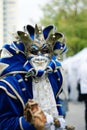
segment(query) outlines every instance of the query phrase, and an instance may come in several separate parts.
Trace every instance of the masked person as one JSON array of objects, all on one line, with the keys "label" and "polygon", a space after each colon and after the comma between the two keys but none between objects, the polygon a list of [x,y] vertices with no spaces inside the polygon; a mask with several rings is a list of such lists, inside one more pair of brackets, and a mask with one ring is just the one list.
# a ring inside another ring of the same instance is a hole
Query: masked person
[{"label": "masked person", "polygon": [[[0,67],[0,130],[41,130],[40,126],[38,126],[42,124],[36,122],[38,121],[37,117],[40,119],[44,120],[43,123],[43,129],[46,130],[57,130],[65,128],[66,124],[64,118],[63,120],[63,115],[59,98],[59,94],[61,93],[63,88],[62,87],[63,81],[62,68],[61,63],[58,61],[56,57],[60,55],[67,50],[66,49],[66,48],[64,36],[62,33],[56,32],[55,28],[52,24],[48,26],[43,29],[39,26],[35,24],[35,28],[30,25],[26,25],[28,26],[25,26],[23,31],[17,31],[17,33],[15,37],[16,40],[14,41],[10,44],[5,44],[2,48],[1,52]],[[59,120],[59,125],[56,125],[54,122],[56,118],[58,122]],[[33,107],[36,106],[36,108]]]}]

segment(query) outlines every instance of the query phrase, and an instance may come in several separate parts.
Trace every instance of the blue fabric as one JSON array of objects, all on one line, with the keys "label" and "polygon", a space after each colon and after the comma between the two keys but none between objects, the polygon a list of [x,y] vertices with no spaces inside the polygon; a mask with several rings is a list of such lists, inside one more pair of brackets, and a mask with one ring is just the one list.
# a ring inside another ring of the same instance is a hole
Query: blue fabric
[{"label": "blue fabric", "polygon": [[52,25],[47,26],[45,29],[44,27],[43,34],[45,39],[47,39],[48,36],[50,31],[52,30],[54,26]]},{"label": "blue fabric", "polygon": [[[47,39],[48,36],[50,31],[52,30],[54,26],[52,25],[51,25],[47,26],[47,27],[43,29],[43,34],[45,39]],[[35,32],[34,27],[30,26],[32,25],[27,25],[27,29],[29,34],[32,39],[33,41],[34,39],[34,34]]]},{"label": "blue fabric", "polygon": [[6,69],[4,69],[0,76],[2,76],[6,74],[7,73],[15,71],[20,71],[18,70],[23,71],[21,70],[25,71],[23,69],[23,65],[26,61],[26,58],[24,54],[20,53],[17,54],[16,51],[11,48],[10,45],[6,44],[3,48],[6,48],[13,56],[12,57],[4,58],[0,58],[0,63],[5,63],[9,65]]},{"label": "blue fabric", "polygon": [[54,46],[54,50],[57,49],[61,49],[61,47],[64,48],[65,44],[61,43],[62,42],[57,41]]},{"label": "blue fabric", "polygon": [[[10,99],[8,95],[7,97],[7,95],[4,91],[0,89],[0,130],[20,130],[19,121],[19,115],[20,113],[18,107],[20,108],[20,106],[15,101]],[[17,105],[19,106],[16,106]]]},{"label": "blue fabric", "polygon": [[20,44],[18,44],[15,42],[13,42],[10,46],[11,48],[20,50],[20,51],[24,52],[25,48],[23,43],[21,41]]},{"label": "blue fabric", "polygon": [[[19,122],[19,118],[22,116],[23,119],[22,122],[24,130],[29,130],[27,129],[34,130],[35,130],[35,128],[25,121],[24,117],[23,116],[23,106],[19,99],[17,98],[18,99],[14,99],[9,96],[8,95],[4,90],[5,89],[0,89],[0,129],[3,130],[21,130],[20,127]],[[4,79],[4,80],[9,82],[18,93],[23,100],[24,104],[26,103],[29,98],[32,99],[33,97],[31,83],[32,80],[30,78],[28,81],[28,83],[27,83],[23,81],[22,83],[18,83],[18,79],[22,78],[23,79],[21,75],[19,74],[18,74],[14,76],[8,76],[5,78]],[[0,86],[2,86],[7,89],[8,92],[17,97],[17,95],[15,95],[15,93],[11,90],[13,89],[10,89],[8,85],[1,81],[0,82]],[[26,92],[25,90],[23,93],[22,88],[26,88]]]},{"label": "blue fabric", "polygon": [[30,26],[32,25],[27,25],[27,29],[30,36],[34,41],[34,27]]},{"label": "blue fabric", "polygon": [[60,116],[64,116],[63,110],[62,106],[63,107],[61,103],[59,96],[56,100],[56,104],[57,103],[60,105],[58,106],[57,107],[58,111]]},{"label": "blue fabric", "polygon": [[55,51],[56,50],[61,50],[60,54],[62,54],[67,51],[67,49],[66,44],[62,43],[59,41],[57,41],[54,46],[53,50]]},{"label": "blue fabric", "polygon": [[[32,65],[28,61],[25,62],[27,64],[22,67],[27,71],[28,71],[33,68]],[[27,62],[27,63],[26,62]]]},{"label": "blue fabric", "polygon": [[24,130],[36,130],[33,125],[31,125],[27,122],[25,120],[23,116],[22,121],[22,123]]}]

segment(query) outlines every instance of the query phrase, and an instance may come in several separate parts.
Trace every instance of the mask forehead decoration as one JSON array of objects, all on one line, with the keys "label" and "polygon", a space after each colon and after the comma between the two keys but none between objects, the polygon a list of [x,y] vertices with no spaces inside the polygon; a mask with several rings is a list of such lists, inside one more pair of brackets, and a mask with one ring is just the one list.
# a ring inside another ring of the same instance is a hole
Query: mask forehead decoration
[{"label": "mask forehead decoration", "polygon": [[23,43],[25,47],[25,53],[28,57],[29,55],[29,54],[33,53],[34,55],[38,55],[38,51],[39,52],[46,54],[44,53],[50,53],[51,56],[55,54],[55,55],[59,55],[61,52],[61,54],[66,50],[65,39],[64,35],[62,33],[58,32],[56,32],[56,30],[54,26],[52,25],[50,25],[46,27],[43,30],[41,26],[38,26],[36,23],[35,28],[33,26],[29,25],[28,25],[24,27],[24,31],[17,31],[17,35],[18,35],[17,39],[20,43],[20,41],[23,42]]}]

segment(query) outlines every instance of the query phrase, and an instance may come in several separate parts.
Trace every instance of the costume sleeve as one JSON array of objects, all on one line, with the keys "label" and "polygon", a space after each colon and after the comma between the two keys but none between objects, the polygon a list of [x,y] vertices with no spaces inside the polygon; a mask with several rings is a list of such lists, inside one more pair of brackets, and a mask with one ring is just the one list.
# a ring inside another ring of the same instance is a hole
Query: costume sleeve
[{"label": "costume sleeve", "polygon": [[7,90],[5,88],[4,90],[0,88],[0,130],[37,130],[33,127],[35,126],[30,125],[25,119],[23,115],[23,112],[21,111],[23,111],[19,102],[17,99],[11,98],[11,96]]},{"label": "costume sleeve", "polygon": [[56,100],[57,104],[58,104],[57,108],[58,110],[59,116],[63,116],[63,112],[62,107],[63,107],[60,101],[59,96]]}]

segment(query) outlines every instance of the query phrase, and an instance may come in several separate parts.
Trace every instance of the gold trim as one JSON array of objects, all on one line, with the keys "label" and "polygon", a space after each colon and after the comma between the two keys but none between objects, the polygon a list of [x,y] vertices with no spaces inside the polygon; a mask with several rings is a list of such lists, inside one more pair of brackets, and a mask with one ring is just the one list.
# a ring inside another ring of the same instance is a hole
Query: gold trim
[{"label": "gold trim", "polygon": [[20,101],[24,109],[25,106],[23,101],[21,97],[18,93],[8,81],[1,79],[3,80],[0,80],[1,81],[7,84],[12,90]]},{"label": "gold trim", "polygon": [[2,73],[4,69],[5,69],[10,65],[5,63],[0,63],[0,75]]},{"label": "gold trim", "polygon": [[8,92],[6,88],[2,86],[0,86],[0,89],[3,89],[6,93],[7,95],[14,99],[17,99],[17,97],[12,95],[10,92]]},{"label": "gold trim", "polygon": [[22,124],[22,117],[19,118],[20,129],[23,130],[24,130]]},{"label": "gold trim", "polygon": [[62,80],[63,80],[62,83],[61,87],[56,95],[56,99],[57,99],[64,85],[64,77],[63,68],[61,66],[60,72],[61,70]]},{"label": "gold trim", "polygon": [[12,71],[14,72],[10,72],[6,74],[5,74],[2,76],[0,76],[0,80],[1,79],[9,75],[14,74],[21,74],[19,73],[25,74],[28,72],[24,71]]}]

